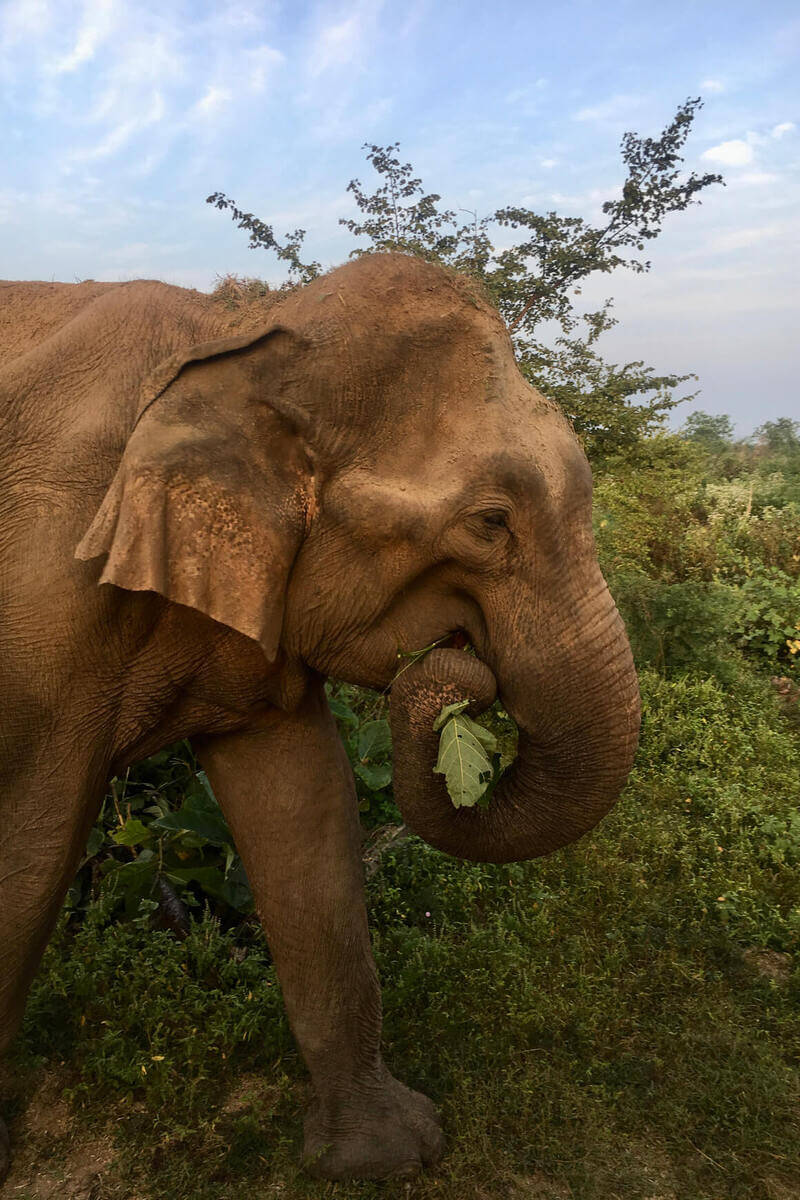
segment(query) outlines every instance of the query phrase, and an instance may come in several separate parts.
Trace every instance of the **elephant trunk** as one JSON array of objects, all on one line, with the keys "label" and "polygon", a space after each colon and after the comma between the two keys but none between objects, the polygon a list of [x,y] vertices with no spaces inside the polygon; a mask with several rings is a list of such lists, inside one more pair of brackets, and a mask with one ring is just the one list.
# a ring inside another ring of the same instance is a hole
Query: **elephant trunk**
[{"label": "elephant trunk", "polygon": [[630,770],[637,742],[640,715],[638,682],[622,622],[603,584],[603,611],[590,622],[593,632],[552,638],[559,651],[546,655],[528,653],[528,664],[504,656],[512,678],[506,683],[507,671],[499,671],[503,701],[521,726],[517,758],[493,792],[487,807],[454,808],[441,775],[434,774],[439,736],[432,727],[443,705],[469,698],[473,701],[470,711],[479,712],[493,702],[497,687],[494,673],[480,660],[459,650],[436,650],[402,674],[393,685],[391,701],[395,799],[409,827],[431,845],[451,855],[475,861],[509,862],[541,856],[574,841],[595,826],[615,802]]}]

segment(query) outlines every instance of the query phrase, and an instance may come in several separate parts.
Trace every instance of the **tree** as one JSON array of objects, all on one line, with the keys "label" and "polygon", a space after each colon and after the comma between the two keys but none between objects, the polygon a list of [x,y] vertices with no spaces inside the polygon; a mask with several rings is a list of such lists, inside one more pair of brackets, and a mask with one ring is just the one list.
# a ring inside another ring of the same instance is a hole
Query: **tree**
[{"label": "tree", "polygon": [[759,445],[771,454],[793,457],[800,452],[800,423],[787,417],[782,417],[774,421],[766,421],[754,431],[754,437]]},{"label": "tree", "polygon": [[720,454],[730,449],[734,439],[734,431],[732,422],[730,417],[724,414],[716,415],[709,414],[701,411],[697,411],[689,415],[682,430],[683,436],[689,440],[701,445],[709,454]]},{"label": "tree", "polygon": [[[673,390],[694,376],[658,375],[638,361],[621,366],[605,363],[596,350],[597,339],[616,323],[608,300],[597,312],[579,313],[580,284],[589,276],[622,268],[644,273],[651,264],[640,257],[648,242],[660,234],[665,217],[698,202],[699,193],[722,178],[715,174],[681,176],[682,150],[701,100],[687,99],[657,139],[624,134],[620,149],[626,173],[619,196],[602,204],[603,221],[596,226],[581,217],[566,217],[511,205],[463,223],[454,210],[440,207],[441,195],[426,191],[410,164],[399,161],[399,144],[365,146],[367,160],[381,179],[375,191],[369,194],[357,178],[348,185],[361,216],[339,220],[355,238],[367,240],[352,255],[387,250],[418,255],[477,277],[509,327],[522,374],[561,403],[595,461],[628,446],[663,423],[665,414],[679,402]],[[213,193],[206,201],[230,210],[239,227],[249,230],[251,247],[271,248],[290,265],[290,281],[304,282],[319,272],[319,263],[304,264],[299,257],[304,233],[299,229],[280,247],[271,227],[238,209],[223,193]],[[495,230],[519,230],[522,238],[512,247],[497,248]],[[543,324],[560,331],[553,340],[538,336]]]}]

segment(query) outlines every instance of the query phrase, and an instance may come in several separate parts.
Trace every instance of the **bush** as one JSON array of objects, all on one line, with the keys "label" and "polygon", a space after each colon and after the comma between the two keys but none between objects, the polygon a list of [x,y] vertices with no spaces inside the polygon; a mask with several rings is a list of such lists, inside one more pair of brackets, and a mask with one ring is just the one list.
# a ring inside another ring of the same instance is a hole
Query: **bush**
[{"label": "bush", "polygon": [[654,666],[668,674],[694,669],[718,675],[728,681],[737,677],[742,657],[771,673],[797,674],[800,603],[800,584],[775,571],[736,585],[719,581],[710,583],[692,581],[665,583],[640,573],[611,575],[609,583],[626,624],[637,664]]}]

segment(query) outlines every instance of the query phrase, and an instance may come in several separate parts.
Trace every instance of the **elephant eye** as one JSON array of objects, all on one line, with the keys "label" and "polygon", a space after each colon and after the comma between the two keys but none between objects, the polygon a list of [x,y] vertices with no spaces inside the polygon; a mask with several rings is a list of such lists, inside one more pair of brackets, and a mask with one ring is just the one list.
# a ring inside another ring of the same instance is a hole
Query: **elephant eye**
[{"label": "elephant eye", "polygon": [[504,510],[498,509],[496,510],[487,510],[477,514],[477,531],[482,538],[493,539],[509,531],[508,515]]},{"label": "elephant eye", "polygon": [[508,529],[507,516],[504,511],[498,510],[482,514],[482,518],[485,525],[495,529]]}]

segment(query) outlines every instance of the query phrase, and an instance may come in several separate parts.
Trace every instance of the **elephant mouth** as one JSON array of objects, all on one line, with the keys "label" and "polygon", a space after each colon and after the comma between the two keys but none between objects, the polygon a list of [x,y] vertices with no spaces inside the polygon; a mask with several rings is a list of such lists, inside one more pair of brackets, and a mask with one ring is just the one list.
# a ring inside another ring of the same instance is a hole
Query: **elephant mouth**
[{"label": "elephant mouth", "polygon": [[445,649],[454,649],[461,650],[474,649],[474,644],[469,634],[463,628],[457,628],[448,635],[447,637],[437,644]]},{"label": "elephant mouth", "polygon": [[472,663],[481,670],[485,671],[488,667],[477,647],[476,642],[464,625],[454,625],[449,632],[433,638],[423,647],[417,649],[401,650],[393,654],[394,668],[387,690],[393,689],[398,680],[404,677],[417,664],[424,662],[432,654],[436,657],[440,651],[458,651],[458,654],[448,655],[445,660],[454,672],[456,680],[461,678],[467,663]]}]

